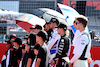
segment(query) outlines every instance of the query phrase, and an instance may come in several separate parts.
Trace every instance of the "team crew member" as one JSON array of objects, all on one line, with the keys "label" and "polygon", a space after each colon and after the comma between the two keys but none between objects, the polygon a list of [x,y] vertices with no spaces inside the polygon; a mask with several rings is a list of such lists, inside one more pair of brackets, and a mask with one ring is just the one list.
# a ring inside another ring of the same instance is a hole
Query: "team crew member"
[{"label": "team crew member", "polygon": [[[11,44],[10,40],[6,41],[4,42],[6,42],[6,46],[8,50],[5,52],[5,58],[3,57],[2,56],[1,67],[6,67],[6,61],[7,53],[10,48]],[[3,54],[3,56],[4,56],[4,55]]]},{"label": "team crew member", "polygon": [[34,30],[34,33],[37,33],[35,34],[39,33],[40,30],[42,30],[42,26],[38,25],[34,25],[36,26],[33,26]]},{"label": "team crew member", "polygon": [[32,64],[32,67],[35,67],[35,62],[36,64],[37,57],[39,50],[40,45],[37,43],[36,42],[33,52],[34,50],[35,58]]},{"label": "team crew member", "polygon": [[[87,60],[90,56],[91,40],[91,39],[88,33],[86,31],[85,33],[85,28],[88,22],[88,20],[85,16],[81,15],[78,17],[77,16],[74,22],[74,25],[77,25],[75,26],[78,31],[79,29],[80,34],[79,32],[80,35],[75,37],[78,37],[74,39],[76,40],[73,42],[74,46],[73,56],[71,60],[70,59],[69,67],[72,67],[72,62],[73,64],[73,66],[76,67],[88,67],[88,61]],[[76,41],[76,42],[75,43],[75,41]]]},{"label": "team crew member", "polygon": [[16,40],[16,36],[17,35],[14,34],[10,35],[10,39],[9,40],[11,43],[10,48],[8,49],[6,62],[6,67],[9,67],[13,65],[13,61],[14,53],[14,47],[13,49],[14,43],[15,38]]},{"label": "team crew member", "polygon": [[46,31],[48,35],[47,39],[48,37],[47,42],[48,42],[52,32],[52,29],[50,29],[50,25],[49,22],[45,22],[47,23],[43,26],[45,31]]},{"label": "team crew member", "polygon": [[25,46],[28,42],[28,35],[25,35],[23,39],[24,39],[22,47],[22,52],[23,54],[22,59],[24,55],[24,54],[26,51],[25,50]]},{"label": "team crew member", "polygon": [[[35,56],[32,50],[34,48],[36,41],[35,37],[34,36],[36,35],[30,34],[28,37],[28,42],[25,46],[25,49],[26,53],[24,55],[22,62],[22,67],[26,67],[29,66],[30,67],[32,64],[33,59],[34,61]],[[32,48],[32,46],[33,46],[33,47]]]},{"label": "team crew member", "polygon": [[48,51],[47,46],[45,42],[46,38],[47,39],[46,35],[47,36],[46,32],[42,31],[41,31],[37,34],[36,38],[36,42],[40,44],[39,51],[37,56],[37,60],[35,64],[35,67],[48,67]]},{"label": "team crew member", "polygon": [[[70,59],[68,58],[69,54],[68,52],[71,52],[69,50],[71,42],[69,38],[67,38],[69,37],[65,35],[66,29],[67,31],[67,26],[65,24],[61,24],[59,25],[58,25],[57,29],[58,27],[58,33],[61,37],[61,38],[58,45],[58,51],[56,55],[53,59],[51,63],[52,64],[54,64],[56,59],[59,58],[59,62],[60,61],[58,65],[60,66],[58,67],[68,67],[68,63],[67,65],[66,62],[64,59],[66,56],[66,58]],[[68,62],[68,61],[67,60],[67,62]]]},{"label": "team crew member", "polygon": [[47,44],[49,45],[47,46],[49,50],[51,55],[49,55],[50,59],[49,60],[49,64],[57,52],[58,50],[58,45],[60,37],[60,36],[57,31],[57,28],[54,28],[58,26],[59,22],[56,18],[51,18],[50,23],[49,21],[50,25],[50,29],[54,30],[53,31],[53,32]]},{"label": "team crew member", "polygon": [[22,40],[20,38],[16,38],[14,41],[14,46],[15,48],[13,61],[13,67],[19,67],[20,61],[21,61],[22,53],[22,48],[19,46],[22,44]]}]

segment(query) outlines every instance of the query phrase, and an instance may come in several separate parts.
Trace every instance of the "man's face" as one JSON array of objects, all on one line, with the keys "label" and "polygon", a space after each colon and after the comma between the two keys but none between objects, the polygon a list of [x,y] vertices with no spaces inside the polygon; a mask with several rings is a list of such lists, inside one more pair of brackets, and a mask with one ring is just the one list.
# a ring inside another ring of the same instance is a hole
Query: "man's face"
[{"label": "man's face", "polygon": [[13,37],[12,36],[10,43],[11,42],[13,46],[14,44],[14,40],[17,38]]},{"label": "man's face", "polygon": [[60,34],[62,30],[63,29],[58,27],[57,32],[58,30],[58,34]]},{"label": "man's face", "polygon": [[32,29],[31,30],[34,34],[34,29]]},{"label": "man's face", "polygon": [[35,49],[34,50],[35,55],[38,55],[38,51],[39,50]]},{"label": "man's face", "polygon": [[17,47],[17,42],[14,42],[14,47]]},{"label": "man's face", "polygon": [[40,29],[34,29],[34,33],[39,33]]},{"label": "man's face", "polygon": [[50,25],[50,29],[54,28],[53,27],[53,22],[51,22]]},{"label": "man's face", "polygon": [[40,39],[40,37],[38,36],[36,36],[36,42],[38,43]]},{"label": "man's face", "polygon": [[45,24],[45,29],[47,32],[50,28],[49,29],[50,25],[49,24]]},{"label": "man's face", "polygon": [[73,21],[74,28],[78,29],[79,28],[79,24],[80,24],[78,20],[76,18],[74,22]]},{"label": "man's face", "polygon": [[25,45],[25,51],[29,51],[30,47],[29,45]]}]

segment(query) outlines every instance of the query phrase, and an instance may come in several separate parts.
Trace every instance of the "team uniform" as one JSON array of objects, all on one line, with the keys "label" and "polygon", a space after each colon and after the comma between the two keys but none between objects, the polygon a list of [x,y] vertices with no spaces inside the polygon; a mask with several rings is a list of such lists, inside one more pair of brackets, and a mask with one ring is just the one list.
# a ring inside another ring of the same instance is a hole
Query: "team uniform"
[{"label": "team uniform", "polygon": [[52,29],[49,29],[47,32],[48,36],[46,37],[48,37],[47,41],[48,43],[50,36],[51,38],[52,30]]},{"label": "team uniform", "polygon": [[44,43],[43,45],[39,47],[39,52],[37,56],[37,58],[40,58],[41,59],[40,66],[38,67],[48,67],[48,54],[47,45]]},{"label": "team uniform", "polygon": [[19,49],[15,49],[14,54],[13,63],[13,67],[19,67],[18,61],[16,60],[21,60],[22,54],[22,48],[20,46]]},{"label": "team uniform", "polygon": [[[22,66],[20,67],[26,67],[27,66],[27,62],[30,57],[33,61],[35,57],[31,49],[30,48],[28,53],[27,51],[24,55],[22,62]],[[32,66],[32,63],[31,64]]]},{"label": "team uniform", "polygon": [[80,34],[76,36],[74,41],[73,42],[74,45],[73,56],[70,62],[75,64],[72,65],[75,67],[88,67],[88,63],[87,58],[89,57],[91,45],[91,39],[88,33],[84,31],[81,32],[77,34]]},{"label": "team uniform", "polygon": [[8,51],[8,53],[6,63],[6,67],[19,67],[17,60],[21,60],[22,54],[22,50],[19,46],[19,49],[10,48]]},{"label": "team uniform", "polygon": [[[60,63],[59,61],[59,67],[68,67],[68,63],[67,65],[66,62],[63,58],[70,56],[69,55],[70,49],[69,49],[71,45],[71,42],[69,38],[64,34],[65,35],[62,35],[60,40],[59,43],[58,47],[58,51],[56,55],[53,59],[54,60],[57,58],[59,58]],[[69,58],[68,57],[68,59],[69,59]]]},{"label": "team uniform", "polygon": [[8,49],[6,62],[6,67],[9,67],[13,66],[13,62],[14,54],[14,50],[15,50],[11,44],[10,49]]},{"label": "team uniform", "polygon": [[58,44],[61,37],[57,32],[57,28],[56,27],[53,31],[53,35],[52,33],[50,40],[49,38],[48,45],[47,45],[49,52],[50,50],[50,54],[49,57],[50,57],[49,64],[54,57],[58,51]]},{"label": "team uniform", "polygon": [[[58,48],[57,47],[59,42],[57,41],[60,39],[60,35],[57,33],[57,29],[56,27],[53,31],[53,34],[52,34],[48,43],[48,49],[49,49],[51,54],[56,53],[56,51]],[[56,47],[51,47],[54,45]]]}]

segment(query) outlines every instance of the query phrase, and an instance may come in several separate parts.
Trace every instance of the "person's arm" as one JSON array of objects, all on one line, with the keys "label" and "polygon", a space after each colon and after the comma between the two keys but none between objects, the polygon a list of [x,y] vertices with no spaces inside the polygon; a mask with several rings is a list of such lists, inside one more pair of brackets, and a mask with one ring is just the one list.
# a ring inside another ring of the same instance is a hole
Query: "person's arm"
[{"label": "person's arm", "polygon": [[60,39],[60,35],[56,34],[55,34],[50,41],[49,41],[47,46],[49,50],[50,50],[55,43],[56,41]]},{"label": "person's arm", "polygon": [[77,49],[76,55],[75,53],[74,55],[70,61],[72,63],[76,61],[82,54],[84,50],[86,45],[87,45],[89,41],[87,36],[83,35],[85,36],[81,36],[79,44],[79,47]]},{"label": "person's arm", "polygon": [[35,67],[39,67],[41,62],[41,58],[37,58],[37,60],[35,64]]},{"label": "person's arm", "polygon": [[91,54],[89,52],[88,63],[91,63],[92,61]]},{"label": "person's arm", "polygon": [[32,62],[32,59],[30,58],[28,58],[27,65],[27,67],[30,67]]}]

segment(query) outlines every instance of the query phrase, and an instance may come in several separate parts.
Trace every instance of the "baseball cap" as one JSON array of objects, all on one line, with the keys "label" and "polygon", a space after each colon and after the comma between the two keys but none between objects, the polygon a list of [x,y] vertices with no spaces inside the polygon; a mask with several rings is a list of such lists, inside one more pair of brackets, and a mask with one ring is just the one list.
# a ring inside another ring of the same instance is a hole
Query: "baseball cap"
[{"label": "baseball cap", "polygon": [[10,40],[13,36],[14,37],[16,38],[16,34],[12,34],[11,36],[10,34]]},{"label": "baseball cap", "polygon": [[49,24],[49,22],[46,22],[43,27],[45,27],[46,24]]},{"label": "baseball cap", "polygon": [[42,37],[43,41],[47,40],[47,35],[45,31],[41,31],[36,35]]},{"label": "baseball cap", "polygon": [[58,26],[59,22],[56,18],[51,18],[51,21],[50,19],[49,23],[53,22],[54,24],[54,22],[57,23]]},{"label": "baseball cap", "polygon": [[34,29],[34,26],[31,26],[30,29]]},{"label": "baseball cap", "polygon": [[38,29],[42,30],[42,27],[40,25],[36,25],[34,26],[33,26],[29,29]]},{"label": "baseball cap", "polygon": [[60,23],[56,28],[63,28],[65,32],[67,30],[67,26],[64,24]]},{"label": "baseball cap", "polygon": [[13,41],[16,42],[20,45],[22,44],[22,40],[19,38],[17,38]]},{"label": "baseball cap", "polygon": [[40,50],[39,49],[40,45],[38,44],[40,43],[36,43],[34,49]]},{"label": "baseball cap", "polygon": [[24,39],[28,39],[28,35],[26,35],[25,34]]},{"label": "baseball cap", "polygon": [[49,22],[44,23],[47,24],[49,24]]}]

